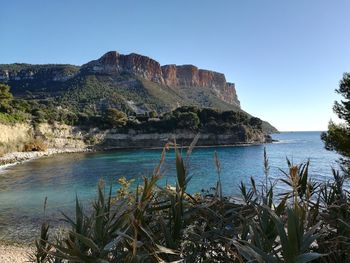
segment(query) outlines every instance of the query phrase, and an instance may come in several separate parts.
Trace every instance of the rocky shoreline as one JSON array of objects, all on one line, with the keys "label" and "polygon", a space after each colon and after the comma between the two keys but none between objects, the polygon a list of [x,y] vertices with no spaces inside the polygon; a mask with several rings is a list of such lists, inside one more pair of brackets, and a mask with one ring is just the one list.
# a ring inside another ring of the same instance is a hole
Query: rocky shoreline
[{"label": "rocky shoreline", "polygon": [[50,148],[45,151],[22,152],[16,152],[8,153],[1,157],[0,158],[0,171],[14,165],[20,164],[26,161],[37,159],[42,157],[46,157],[58,154],[66,153],[70,153],[87,152],[92,151],[91,149],[87,148]]},{"label": "rocky shoreline", "polygon": [[[1,157],[0,158],[0,172],[5,169],[9,167],[40,158],[52,156],[57,154],[70,153],[90,152],[97,151],[102,151],[100,152],[107,151],[119,150],[132,149],[161,149],[164,147],[165,143],[161,146],[150,146],[146,147],[128,146],[130,147],[124,146],[119,146],[121,147],[113,146],[107,147],[107,146],[95,148],[50,148],[45,151],[21,152],[14,152],[8,153]],[[245,143],[227,144],[219,145],[221,144],[211,145],[198,145],[195,147],[200,148],[223,147],[248,146],[259,145],[263,142],[252,142],[250,143]],[[189,147],[184,145],[181,147]],[[271,143],[276,141],[271,141]]]},{"label": "rocky shoreline", "polygon": [[199,135],[196,147],[228,146],[243,145],[250,145],[273,142],[271,136],[265,134],[260,132],[251,132],[248,137],[248,132],[238,133],[215,134],[213,133],[197,133],[184,130],[180,130],[174,133],[135,133],[131,132],[127,133],[118,133],[110,131],[104,135],[103,142],[98,145],[98,148],[131,148],[135,149],[140,148],[162,148],[167,142],[175,140],[177,144],[182,146],[191,145],[192,141]]},{"label": "rocky shoreline", "polygon": [[[156,145],[152,146],[152,144],[144,147],[141,147],[133,145],[128,146],[121,144],[119,147],[115,145],[109,146],[91,147],[73,148],[75,147],[59,148],[50,148],[45,151],[21,152],[14,152],[8,153],[1,157],[0,158],[0,172],[5,169],[12,166],[20,164],[24,162],[34,160],[39,158],[52,156],[57,154],[70,153],[88,152],[99,151],[107,151],[131,149],[162,149],[166,142],[161,145]],[[277,141],[272,140],[271,141],[261,142],[240,143],[230,144],[224,144],[202,145],[196,145],[197,148],[226,147],[243,146],[248,146],[259,145],[263,143],[272,143]],[[188,147],[189,143],[188,145],[182,145],[182,147]]]}]

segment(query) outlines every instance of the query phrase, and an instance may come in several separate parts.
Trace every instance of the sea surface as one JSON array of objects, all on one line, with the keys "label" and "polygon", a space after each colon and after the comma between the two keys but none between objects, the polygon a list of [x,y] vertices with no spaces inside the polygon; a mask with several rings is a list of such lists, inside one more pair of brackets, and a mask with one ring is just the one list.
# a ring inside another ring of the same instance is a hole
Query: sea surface
[{"label": "sea surface", "polygon": [[[142,183],[142,177],[151,175],[154,168],[159,162],[161,150],[120,150],[108,152],[63,154],[35,160],[11,167],[0,171],[0,240],[24,242],[29,242],[35,238],[38,232],[40,222],[46,218],[50,219],[53,225],[60,225],[61,211],[70,214],[73,210],[75,197],[78,196],[86,208],[96,195],[96,186],[100,179],[104,180],[106,185],[114,185],[114,192],[118,187],[116,183],[118,178],[124,176],[128,179],[135,179],[135,183]],[[320,138],[320,132],[286,132],[272,135],[273,139],[278,141],[271,144],[244,146],[195,148],[190,158],[190,175],[193,176],[187,191],[194,193],[215,186],[217,178],[217,174],[214,162],[214,152],[217,151],[221,165],[221,177],[224,195],[239,195],[238,187],[241,181],[249,183],[250,177],[255,178],[257,182],[261,182],[264,177],[263,168],[263,152],[265,146],[268,154],[270,168],[269,175],[272,181],[283,177],[281,169],[287,171],[287,157],[296,165],[310,160],[310,176],[316,181],[326,181],[332,178],[331,168],[338,168],[337,161],[339,156],[332,152],[326,151]],[[163,179],[158,183],[162,186],[167,183],[173,184],[175,180],[175,167],[174,150],[168,150],[163,170]],[[44,201],[47,196],[47,208],[44,213]],[[284,189],[280,184],[278,189]]]}]

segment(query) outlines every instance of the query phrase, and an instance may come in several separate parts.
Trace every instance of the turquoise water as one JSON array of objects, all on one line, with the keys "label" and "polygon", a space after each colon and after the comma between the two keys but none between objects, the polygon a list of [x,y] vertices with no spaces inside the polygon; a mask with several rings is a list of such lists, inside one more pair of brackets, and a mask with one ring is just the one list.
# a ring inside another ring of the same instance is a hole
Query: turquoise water
[{"label": "turquoise water", "polygon": [[[38,225],[43,218],[43,205],[45,197],[49,198],[46,216],[50,218],[60,218],[60,211],[70,213],[74,205],[75,194],[85,203],[94,198],[96,191],[96,185],[101,178],[108,184],[113,183],[121,176],[141,182],[143,176],[149,176],[160,159],[160,150],[121,150],[112,152],[92,153],[64,154],[36,160],[12,167],[0,172],[0,239],[27,241],[33,238],[37,232]],[[214,186],[217,178],[214,163],[214,151],[218,152],[222,169],[223,192],[227,195],[237,195],[240,181],[248,182],[250,177],[254,177],[258,181],[263,178],[263,150],[266,146],[270,163],[270,177],[276,180],[282,176],[279,168],[286,169],[286,157],[290,158],[296,164],[307,161],[309,157],[311,161],[310,175],[321,182],[331,178],[331,167],[337,168],[336,160],[338,156],[332,152],[326,151],[320,138],[320,132],[293,132],[287,133],[274,134],[273,138],[279,141],[272,144],[248,146],[224,147],[196,148],[191,156],[190,171],[193,176],[188,191],[193,192],[198,192],[202,189],[207,189]],[[174,153],[170,149],[163,170],[164,176],[160,184],[173,183],[175,178]],[[58,225],[57,220],[52,223]]]}]

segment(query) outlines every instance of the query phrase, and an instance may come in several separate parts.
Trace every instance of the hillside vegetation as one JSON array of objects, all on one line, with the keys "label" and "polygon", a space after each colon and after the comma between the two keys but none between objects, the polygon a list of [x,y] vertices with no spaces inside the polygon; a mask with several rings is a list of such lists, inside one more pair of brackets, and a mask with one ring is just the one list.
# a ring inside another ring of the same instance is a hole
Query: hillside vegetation
[{"label": "hillside vegetation", "polygon": [[[62,121],[68,124],[99,123],[108,108],[112,108],[122,111],[129,116],[148,115],[152,112],[156,112],[158,116],[182,106],[195,106],[199,108],[210,108],[220,111],[231,111],[240,112],[250,117],[250,115],[242,110],[238,104],[230,103],[219,97],[215,88],[209,87],[201,87],[181,84],[175,87],[167,85],[162,82],[150,80],[141,74],[137,74],[126,70],[118,73],[96,72],[81,67],[70,65],[56,65],[4,64],[0,67],[0,83],[10,86],[14,98],[12,107],[11,116],[2,114],[0,120],[4,122],[22,121],[30,115],[37,121]],[[276,132],[275,128],[263,120],[262,126],[263,132]],[[108,68],[110,65],[102,65]]]},{"label": "hillside vegetation", "polygon": [[[177,130],[188,130],[198,132],[207,132],[218,134],[237,131],[242,126],[250,127],[252,129],[262,130],[262,121],[258,118],[250,116],[240,111],[221,111],[210,108],[201,108],[194,106],[183,106],[162,114],[158,114],[157,110],[158,104],[155,109],[149,108],[140,114],[136,114],[133,110],[132,106],[123,103],[123,97],[108,86],[101,87],[95,77],[89,77],[88,79],[80,80],[85,82],[83,90],[78,86],[72,89],[57,100],[16,99],[11,95],[9,86],[0,84],[2,97],[3,97],[0,111],[0,121],[4,123],[31,122],[35,125],[44,122],[52,123],[55,122],[60,122],[71,125],[79,125],[89,127],[98,127],[102,129],[107,129],[114,128],[123,133],[127,133],[129,129],[138,130],[145,133],[154,132],[173,132]],[[122,94],[127,97],[127,91],[123,90]],[[142,93],[138,92],[139,98],[142,97]],[[100,97],[104,97],[107,99],[101,101]],[[120,111],[120,105],[124,106]],[[135,100],[139,99],[134,97]]]}]

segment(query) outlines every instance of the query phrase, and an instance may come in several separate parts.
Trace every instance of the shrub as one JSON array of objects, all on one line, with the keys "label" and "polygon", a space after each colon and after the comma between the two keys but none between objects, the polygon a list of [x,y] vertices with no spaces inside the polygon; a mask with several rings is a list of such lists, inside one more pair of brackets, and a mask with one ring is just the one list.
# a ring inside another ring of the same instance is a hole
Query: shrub
[{"label": "shrub", "polygon": [[32,110],[33,120],[36,124],[42,123],[46,121],[46,116],[45,112],[38,108],[36,108]]},{"label": "shrub", "polygon": [[113,127],[122,127],[126,125],[127,121],[127,115],[123,112],[113,108],[109,108],[106,112],[106,119],[107,123]]},{"label": "shrub", "polygon": [[256,117],[251,117],[249,120],[249,125],[252,127],[256,128],[260,130],[262,130],[262,120]]},{"label": "shrub", "polygon": [[225,111],[223,112],[222,113],[222,119],[224,122],[233,123],[237,123],[238,119],[238,113],[234,111]]},{"label": "shrub", "polygon": [[32,140],[31,141],[24,144],[23,149],[24,152],[41,151],[45,151],[47,150],[47,146],[43,140],[38,138]]},{"label": "shrub", "polygon": [[218,120],[220,115],[218,111],[214,109],[208,108],[204,108],[199,112],[199,116],[200,122],[204,124],[204,125],[212,119]]},{"label": "shrub", "polygon": [[195,131],[196,130],[198,129],[200,122],[200,121],[196,113],[190,112],[187,112],[179,114],[178,119],[178,125],[176,125],[180,128],[183,128]]},{"label": "shrub", "polygon": [[8,110],[10,106],[10,102],[12,101],[13,97],[10,91],[10,87],[7,85],[0,83],[0,110],[5,111],[7,111]]},{"label": "shrub", "polygon": [[14,124],[26,121],[27,117],[25,114],[16,112],[17,113],[8,114],[10,113],[4,113],[0,112],[0,123],[7,124]]}]

